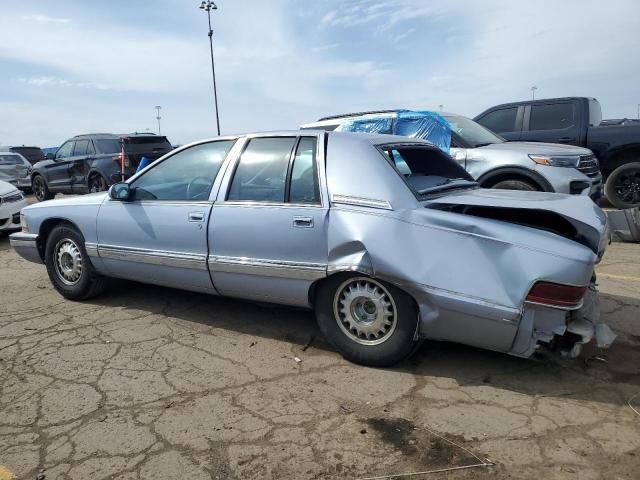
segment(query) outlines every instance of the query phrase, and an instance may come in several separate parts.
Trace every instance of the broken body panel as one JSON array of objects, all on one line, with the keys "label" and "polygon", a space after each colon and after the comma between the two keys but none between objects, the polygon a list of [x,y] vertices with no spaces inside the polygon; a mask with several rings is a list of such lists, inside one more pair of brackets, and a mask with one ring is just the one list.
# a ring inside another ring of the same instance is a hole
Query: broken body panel
[{"label": "broken body panel", "polygon": [[[387,281],[408,293],[418,305],[419,321],[416,336],[458,342],[524,357],[531,356],[540,344],[558,347],[572,356],[599,331],[602,346],[610,342],[607,329],[599,322],[597,296],[593,283],[594,267],[606,248],[609,230],[603,213],[588,197],[534,192],[512,192],[480,189],[467,179],[468,174],[445,154],[427,142],[394,136],[305,131],[261,134],[250,136],[299,135],[317,137],[321,205],[314,207],[315,229],[304,229],[306,242],[292,244],[290,229],[291,206],[250,204],[242,214],[255,211],[256,225],[284,225],[266,235],[256,236],[252,224],[242,226],[232,245],[243,257],[222,250],[218,228],[233,229],[238,216],[223,215],[225,208],[239,207],[226,201],[228,186],[246,137],[241,136],[225,160],[205,205],[214,213],[206,227],[210,240],[202,254],[162,250],[178,268],[150,261],[149,255],[128,251],[128,262],[117,262],[102,243],[115,244],[119,232],[113,228],[101,235],[95,221],[120,205],[103,194],[51,201],[29,207],[23,211],[28,232],[14,236],[11,243],[22,256],[33,261],[43,258],[43,227],[54,218],[71,222],[82,232],[93,265],[100,274],[115,275],[106,266],[119,267],[118,277],[137,279],[142,273],[165,285],[191,289],[197,271],[208,285],[198,290],[299,306],[313,307],[315,286],[329,276],[343,272],[357,272]],[[563,308],[527,301],[527,297],[538,282],[590,288],[581,302]],[[179,206],[171,205],[153,214],[164,219],[159,223],[137,226],[151,229],[158,238],[168,238],[177,246],[179,232],[169,220]],[[442,183],[422,192],[426,177]],[[246,258],[249,249],[261,249],[262,257]],[[424,171],[417,172],[414,157],[420,157]],[[314,245],[312,262],[306,248]],[[220,262],[225,259],[237,262],[230,266]],[[407,175],[402,170],[410,166],[414,171]],[[116,216],[103,224],[115,225]],[[247,274],[247,261],[253,270]],[[169,154],[175,155],[190,145]],[[163,275],[152,274],[162,269]]]}]

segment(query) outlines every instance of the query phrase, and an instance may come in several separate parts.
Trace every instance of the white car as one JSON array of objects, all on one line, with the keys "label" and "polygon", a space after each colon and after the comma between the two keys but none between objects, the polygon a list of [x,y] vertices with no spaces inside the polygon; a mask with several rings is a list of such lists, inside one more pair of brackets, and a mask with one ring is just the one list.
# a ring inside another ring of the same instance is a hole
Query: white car
[{"label": "white car", "polygon": [[20,212],[22,208],[28,206],[28,204],[22,192],[21,192],[13,185],[4,181],[0,181],[0,233],[5,231],[21,229],[20,216]]}]

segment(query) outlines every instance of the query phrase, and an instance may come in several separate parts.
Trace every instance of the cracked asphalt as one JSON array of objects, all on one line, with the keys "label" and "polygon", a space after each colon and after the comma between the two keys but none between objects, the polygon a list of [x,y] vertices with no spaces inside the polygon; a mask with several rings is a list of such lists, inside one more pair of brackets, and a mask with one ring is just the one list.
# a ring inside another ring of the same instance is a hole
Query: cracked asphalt
[{"label": "cracked asphalt", "polygon": [[[596,361],[524,360],[459,345],[427,342],[413,358],[392,369],[373,369],[350,364],[332,351],[322,338],[311,313],[123,282],[99,298],[83,303],[66,302],[50,285],[44,267],[25,262],[11,250],[6,235],[0,242],[0,480],[16,479],[308,479],[372,477],[478,464],[488,459],[496,465],[442,472],[436,478],[509,479],[637,479],[640,471],[640,420],[627,403],[640,389],[640,245],[612,244],[598,270],[604,318],[619,336],[606,355],[607,363]],[[640,409],[640,394],[632,403]]]}]

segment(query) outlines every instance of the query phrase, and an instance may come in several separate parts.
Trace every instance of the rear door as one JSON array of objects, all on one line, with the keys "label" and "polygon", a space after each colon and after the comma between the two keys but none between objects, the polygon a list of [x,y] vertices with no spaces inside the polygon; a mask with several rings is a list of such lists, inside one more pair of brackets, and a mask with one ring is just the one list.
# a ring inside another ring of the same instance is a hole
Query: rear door
[{"label": "rear door", "polygon": [[69,163],[69,174],[71,191],[74,193],[87,193],[87,178],[88,168],[87,163],[91,151],[91,159],[95,154],[92,143],[90,139],[79,139],[81,140],[76,140]]},{"label": "rear door", "polygon": [[566,101],[536,102],[527,106],[524,119],[524,126],[521,138],[524,141],[532,141],[552,143],[560,143],[578,145],[580,137],[580,122],[578,117],[579,113],[573,101]]},{"label": "rear door", "polygon": [[492,131],[500,135],[506,139],[512,141],[520,140],[522,127],[522,121],[524,110],[524,106],[506,106],[504,107],[496,107],[476,118],[475,121]]},{"label": "rear door", "polygon": [[225,176],[216,202],[213,207],[209,236],[210,255],[209,265],[216,288],[221,294],[263,301],[307,306],[309,287],[316,280],[326,275],[327,254],[327,224],[328,202],[324,185],[324,134],[302,136],[251,136],[245,142],[241,154]]}]

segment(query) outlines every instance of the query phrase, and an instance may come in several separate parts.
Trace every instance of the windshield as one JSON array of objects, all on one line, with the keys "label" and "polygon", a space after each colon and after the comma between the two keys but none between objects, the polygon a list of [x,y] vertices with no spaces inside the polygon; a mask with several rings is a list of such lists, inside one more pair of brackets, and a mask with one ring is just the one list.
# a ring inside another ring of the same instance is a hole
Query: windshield
[{"label": "windshield", "polygon": [[462,188],[475,187],[477,184],[466,170],[441,151],[437,149],[417,146],[382,146],[381,150],[414,192],[419,196],[423,196],[438,191],[451,188]]},{"label": "windshield", "polygon": [[506,142],[503,138],[499,136],[472,120],[465,117],[454,115],[444,115],[452,130],[457,135],[472,148],[480,147],[481,146]]}]

